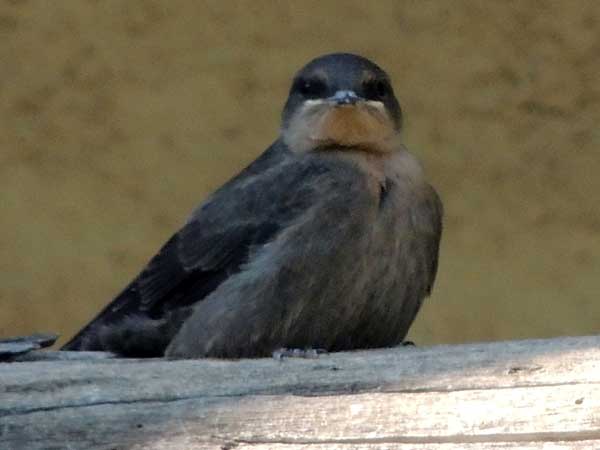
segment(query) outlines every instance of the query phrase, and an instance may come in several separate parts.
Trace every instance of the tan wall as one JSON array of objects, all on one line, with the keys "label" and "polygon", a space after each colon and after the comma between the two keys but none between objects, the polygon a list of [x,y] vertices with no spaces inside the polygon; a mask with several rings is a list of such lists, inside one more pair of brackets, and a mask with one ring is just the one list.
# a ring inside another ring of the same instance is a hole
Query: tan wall
[{"label": "tan wall", "polygon": [[12,1],[0,3],[0,336],[50,329],[69,336],[128,282],[201,199],[264,149],[276,137],[279,115],[292,73],[309,59],[323,52],[349,50],[372,57],[390,72],[406,115],[406,142],[418,154],[445,201],[447,216],[438,283],[410,337],[421,343],[448,342],[600,332],[600,129],[600,2],[532,1],[507,2],[451,1],[229,2],[110,0]]}]

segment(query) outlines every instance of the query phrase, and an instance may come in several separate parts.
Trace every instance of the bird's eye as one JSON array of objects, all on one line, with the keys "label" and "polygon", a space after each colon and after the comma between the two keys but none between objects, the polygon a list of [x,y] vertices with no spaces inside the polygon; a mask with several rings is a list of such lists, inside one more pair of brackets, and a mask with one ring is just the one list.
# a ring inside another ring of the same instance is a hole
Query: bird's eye
[{"label": "bird's eye", "polygon": [[315,98],[320,97],[324,95],[326,90],[326,85],[322,80],[316,79],[309,80],[303,79],[298,81],[298,91],[305,97],[311,98]]},{"label": "bird's eye", "polygon": [[380,100],[387,96],[389,92],[389,87],[387,82],[383,80],[373,80],[365,83],[364,87],[365,91],[365,95],[368,99],[375,100]]}]

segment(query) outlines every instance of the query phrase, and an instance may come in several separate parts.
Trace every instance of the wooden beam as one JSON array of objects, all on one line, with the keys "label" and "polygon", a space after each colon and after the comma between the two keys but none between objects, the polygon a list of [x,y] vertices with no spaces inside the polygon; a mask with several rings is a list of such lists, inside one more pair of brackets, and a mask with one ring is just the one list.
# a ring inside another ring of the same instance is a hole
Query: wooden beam
[{"label": "wooden beam", "polygon": [[257,449],[398,449],[429,450],[534,448],[563,449],[600,449],[600,337],[578,337],[419,348],[412,347],[321,355],[318,359],[194,360],[177,361],[98,358],[63,352],[36,352],[27,358],[39,361],[0,363],[0,449],[193,449],[216,448]]}]

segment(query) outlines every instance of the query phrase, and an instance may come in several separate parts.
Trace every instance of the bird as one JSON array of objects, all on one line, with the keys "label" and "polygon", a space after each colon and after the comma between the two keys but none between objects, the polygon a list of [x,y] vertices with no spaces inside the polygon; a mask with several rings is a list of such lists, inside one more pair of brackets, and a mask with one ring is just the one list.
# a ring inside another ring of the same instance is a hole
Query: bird
[{"label": "bird", "polygon": [[278,349],[323,349],[328,352],[400,346],[426,297],[430,296],[437,273],[444,207],[435,189],[427,182],[421,165],[402,142],[402,111],[388,74],[373,61],[352,53],[331,53],[314,58],[295,74],[283,109],[279,136],[260,156],[201,203],[178,230],[121,293],[62,348],[67,351],[109,351],[120,357],[209,358],[254,358],[270,356]]}]

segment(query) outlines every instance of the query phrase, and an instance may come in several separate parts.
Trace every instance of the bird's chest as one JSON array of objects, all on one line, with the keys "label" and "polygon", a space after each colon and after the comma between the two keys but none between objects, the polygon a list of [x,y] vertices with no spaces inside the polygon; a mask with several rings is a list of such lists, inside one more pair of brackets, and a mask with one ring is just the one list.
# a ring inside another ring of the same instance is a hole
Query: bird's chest
[{"label": "bird's chest", "polygon": [[384,290],[389,289],[394,290],[398,280],[415,271],[415,267],[421,266],[419,249],[427,235],[428,224],[434,220],[427,207],[427,186],[423,180],[420,167],[412,156],[401,154],[392,159],[384,166],[376,218],[371,229],[370,249],[368,256],[372,269],[372,281]]},{"label": "bird's chest", "polygon": [[418,188],[405,180],[392,179],[388,178],[381,187],[378,209],[372,229],[372,258],[381,260],[386,269],[394,269],[390,265],[396,260],[402,258],[404,253],[413,245],[413,241],[419,237],[418,217],[421,213],[422,196]]},{"label": "bird's chest", "polygon": [[355,176],[362,178],[366,196],[364,205],[370,205],[358,211],[352,211],[354,217],[361,217],[364,222],[361,232],[367,235],[356,239],[367,244],[368,250],[361,248],[361,253],[355,256],[368,268],[368,272],[373,279],[392,278],[411,261],[411,252],[418,245],[417,241],[423,237],[422,225],[429,220],[427,208],[424,207],[428,190],[418,161],[409,153],[403,150],[387,155],[379,155],[362,152],[342,154],[343,158],[350,161],[356,168]]}]

